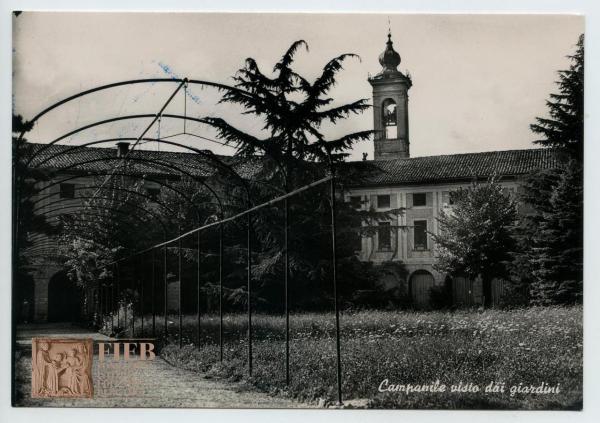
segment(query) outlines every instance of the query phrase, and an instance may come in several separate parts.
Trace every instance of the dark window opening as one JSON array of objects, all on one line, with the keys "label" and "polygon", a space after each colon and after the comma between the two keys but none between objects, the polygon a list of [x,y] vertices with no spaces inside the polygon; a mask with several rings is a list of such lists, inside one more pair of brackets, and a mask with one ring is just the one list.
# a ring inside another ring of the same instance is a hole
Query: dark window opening
[{"label": "dark window opening", "polygon": [[390,222],[379,222],[378,226],[378,250],[391,250],[391,226]]},{"label": "dark window opening", "polygon": [[449,194],[449,205],[453,205],[456,203],[458,196],[458,192],[456,191],[451,191]]},{"label": "dark window opening", "polygon": [[361,252],[362,248],[362,238],[359,232],[358,232],[353,231],[348,234],[348,242],[352,252],[356,254]]},{"label": "dark window opening", "polygon": [[413,206],[426,206],[427,204],[427,198],[426,193],[414,193],[413,196]]},{"label": "dark window opening", "polygon": [[382,112],[383,124],[385,132],[385,139],[395,139],[398,137],[397,124],[397,106],[393,99],[386,99],[382,105]]},{"label": "dark window opening", "polygon": [[414,222],[414,250],[427,250],[427,220],[419,220]]},{"label": "dark window opening", "polygon": [[377,198],[377,204],[378,208],[390,208],[390,195],[378,195]]},{"label": "dark window opening", "polygon": [[158,188],[147,188],[147,192],[148,196],[155,200],[157,199],[160,193],[160,189]]},{"label": "dark window opening", "polygon": [[70,199],[75,198],[75,185],[73,184],[65,183],[61,183],[60,186],[60,198],[65,198]]},{"label": "dark window opening", "polygon": [[357,210],[361,209],[362,204],[362,200],[361,196],[350,196],[350,201],[351,207]]},{"label": "dark window opening", "polygon": [[445,191],[443,192],[442,193],[442,203],[443,207],[448,207],[454,205],[456,201],[457,197],[457,191]]}]

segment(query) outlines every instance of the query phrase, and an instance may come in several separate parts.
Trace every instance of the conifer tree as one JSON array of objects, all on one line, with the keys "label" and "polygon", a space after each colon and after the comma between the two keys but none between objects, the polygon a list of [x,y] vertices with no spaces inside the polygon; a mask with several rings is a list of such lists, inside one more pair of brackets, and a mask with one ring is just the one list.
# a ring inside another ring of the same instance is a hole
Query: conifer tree
[{"label": "conifer tree", "polygon": [[539,223],[533,232],[531,243],[531,262],[533,279],[530,289],[531,298],[533,303],[542,305],[575,303],[582,301],[583,279],[583,230],[582,207],[583,203],[582,170],[573,159],[567,166],[558,173],[558,179],[544,206],[546,208],[538,219]]},{"label": "conifer tree", "polygon": [[543,146],[557,149],[567,153],[570,157],[579,161],[583,160],[584,100],[584,36],[582,33],[578,40],[575,54],[568,56],[572,62],[569,69],[558,71],[559,79],[557,83],[560,92],[551,94],[547,103],[549,117],[536,117],[536,123],[530,126],[533,132],[544,137],[534,142]]},{"label": "conifer tree", "polygon": [[522,215],[519,224],[519,246],[513,266],[513,280],[520,284],[529,286],[529,296],[532,303],[545,305],[581,302],[583,283],[583,142],[584,52],[584,36],[580,35],[575,53],[570,56],[572,63],[568,70],[559,71],[559,93],[551,95],[548,104],[550,118],[537,118],[536,123],[531,125],[532,131],[545,137],[534,142],[554,150],[560,160],[557,168],[535,174],[525,183],[522,198],[529,210]]}]

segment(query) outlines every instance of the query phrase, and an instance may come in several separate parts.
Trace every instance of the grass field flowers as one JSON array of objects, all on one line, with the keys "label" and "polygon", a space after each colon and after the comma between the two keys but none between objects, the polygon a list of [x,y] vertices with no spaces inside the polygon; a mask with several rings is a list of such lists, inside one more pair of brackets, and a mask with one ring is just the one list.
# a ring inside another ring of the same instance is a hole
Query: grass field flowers
[{"label": "grass field flowers", "polygon": [[[384,311],[347,312],[341,315],[342,345],[343,393],[345,400],[361,400],[370,408],[457,408],[546,409],[580,409],[582,405],[582,307],[535,307],[526,309],[440,312]],[[245,315],[226,315],[224,319],[224,361],[219,363],[218,316],[202,316],[200,348],[196,339],[196,316],[185,316],[183,327],[183,349],[178,347],[178,319],[174,316],[169,317],[169,340],[162,349],[161,356],[177,366],[215,377],[245,382],[256,389],[276,395],[283,395],[309,402],[334,403],[336,396],[335,334],[333,314],[319,313],[291,315],[290,386],[285,386],[284,349],[284,320],[281,316],[257,315],[253,317],[253,375],[249,378],[247,368],[247,324]],[[390,384],[430,384],[436,382],[447,385],[447,392],[379,392],[379,386],[386,378]],[[559,394],[510,393],[510,386],[538,386],[543,383],[549,386],[560,386]],[[460,383],[480,386],[480,392],[450,392],[450,387]],[[485,393],[483,389],[492,382],[505,385],[505,393]],[[148,337],[152,320],[146,316],[144,327]],[[157,319],[157,333],[162,334],[162,319]],[[136,336],[140,336],[141,322],[136,321]]]}]

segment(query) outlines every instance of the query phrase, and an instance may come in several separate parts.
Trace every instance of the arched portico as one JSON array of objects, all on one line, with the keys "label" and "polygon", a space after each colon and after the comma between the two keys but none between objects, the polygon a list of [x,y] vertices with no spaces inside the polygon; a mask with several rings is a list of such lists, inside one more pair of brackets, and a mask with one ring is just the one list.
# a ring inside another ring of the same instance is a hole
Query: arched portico
[{"label": "arched portico", "polygon": [[53,275],[48,284],[48,322],[73,322],[79,320],[81,313],[81,290],[69,278],[66,271],[62,270]]}]

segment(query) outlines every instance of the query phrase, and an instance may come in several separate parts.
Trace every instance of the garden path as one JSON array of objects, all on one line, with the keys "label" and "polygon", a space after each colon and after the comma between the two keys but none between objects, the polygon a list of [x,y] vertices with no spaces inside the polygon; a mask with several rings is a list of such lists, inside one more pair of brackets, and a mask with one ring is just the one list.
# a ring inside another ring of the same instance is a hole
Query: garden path
[{"label": "garden path", "polygon": [[[111,359],[100,363],[96,354],[93,365],[94,397],[90,399],[46,399],[30,398],[31,382],[31,352],[25,346],[25,336],[29,337],[29,343],[32,336],[46,336],[49,331],[45,328],[41,330],[18,330],[20,343],[17,371],[17,383],[21,398],[18,402],[18,406],[85,407],[180,407],[193,408],[306,408],[310,405],[245,389],[241,384],[205,378],[204,375],[174,367],[159,357],[151,361],[115,362]],[[79,329],[65,328],[62,332],[67,338],[76,336],[104,339],[102,335]],[[60,327],[53,327],[52,336],[60,336]]]}]

